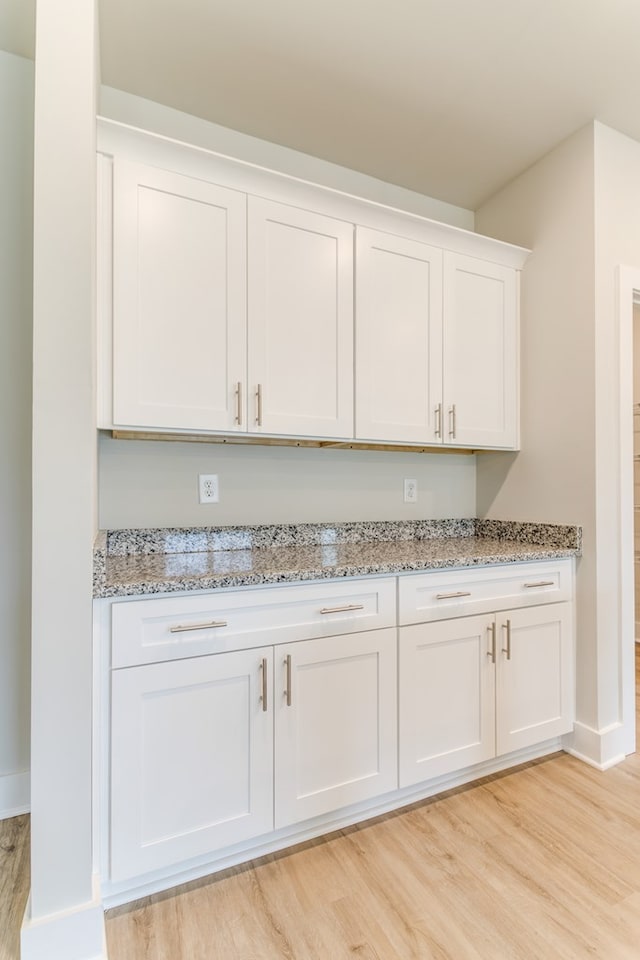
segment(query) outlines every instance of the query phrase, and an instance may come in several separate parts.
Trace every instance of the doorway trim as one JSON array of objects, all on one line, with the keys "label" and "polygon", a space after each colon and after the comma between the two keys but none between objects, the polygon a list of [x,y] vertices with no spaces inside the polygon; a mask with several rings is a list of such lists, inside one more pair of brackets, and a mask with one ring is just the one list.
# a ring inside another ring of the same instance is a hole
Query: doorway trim
[{"label": "doorway trim", "polygon": [[633,401],[633,306],[640,303],[640,269],[619,265],[617,272],[617,303],[616,308],[619,352],[618,361],[618,448],[619,452],[618,483],[619,617],[621,719],[623,724],[624,754],[634,753],[636,748],[635,727],[635,620],[634,597],[635,593],[634,534]]}]

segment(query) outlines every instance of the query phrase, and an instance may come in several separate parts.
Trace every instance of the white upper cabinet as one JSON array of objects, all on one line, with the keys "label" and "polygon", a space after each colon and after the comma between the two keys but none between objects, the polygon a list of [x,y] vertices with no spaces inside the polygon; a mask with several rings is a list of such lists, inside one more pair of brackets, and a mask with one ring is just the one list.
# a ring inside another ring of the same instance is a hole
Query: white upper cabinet
[{"label": "white upper cabinet", "polygon": [[139,130],[114,128],[104,121],[99,124],[98,203],[98,426],[108,429],[170,431],[370,443],[508,449],[518,448],[518,272],[528,251],[178,143],[169,144]]},{"label": "white upper cabinet", "polygon": [[422,444],[436,442],[441,417],[442,381],[442,250],[426,244],[368,229],[357,227],[356,237],[356,436],[361,439]]},{"label": "white upper cabinet", "polygon": [[248,235],[248,305],[249,327],[248,381],[251,394],[249,431],[263,433],[351,438],[353,434],[353,225],[302,209],[249,196]]},{"label": "white upper cabinet", "polygon": [[246,198],[242,193],[166,170],[118,159],[114,166],[113,247],[113,416],[115,425],[181,429],[234,431],[243,427],[237,423],[237,391],[242,390],[246,375]]},{"label": "white upper cabinet", "polygon": [[489,262],[438,249],[414,240],[358,227],[356,245],[356,438],[361,439],[471,447],[516,448],[518,440],[518,317],[516,270]]},{"label": "white upper cabinet", "polygon": [[444,257],[443,380],[444,442],[462,446],[516,448],[518,441],[518,312],[516,270],[467,256],[446,252]]}]

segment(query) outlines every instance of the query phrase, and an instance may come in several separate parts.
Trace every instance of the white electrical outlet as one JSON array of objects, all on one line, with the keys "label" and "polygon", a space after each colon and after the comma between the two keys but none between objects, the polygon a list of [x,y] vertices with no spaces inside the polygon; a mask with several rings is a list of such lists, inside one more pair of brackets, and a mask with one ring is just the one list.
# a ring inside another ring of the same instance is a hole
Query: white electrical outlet
[{"label": "white electrical outlet", "polygon": [[417,479],[410,479],[404,478],[404,503],[416,503],[418,499],[418,494]]},{"label": "white electrical outlet", "polygon": [[201,474],[199,477],[199,501],[201,504],[206,503],[215,503],[219,502],[219,494],[218,475],[207,475]]}]

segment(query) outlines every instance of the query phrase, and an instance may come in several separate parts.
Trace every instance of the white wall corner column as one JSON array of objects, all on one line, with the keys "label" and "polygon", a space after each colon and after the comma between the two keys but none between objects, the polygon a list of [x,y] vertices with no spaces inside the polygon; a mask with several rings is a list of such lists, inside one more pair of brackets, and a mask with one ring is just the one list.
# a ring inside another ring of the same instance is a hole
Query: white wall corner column
[{"label": "white wall corner column", "polygon": [[92,600],[91,581],[96,495],[96,451],[94,386],[95,162],[95,104],[97,85],[97,6],[94,0],[37,0],[34,132],[34,301],[32,649],[32,881],[30,902],[22,932],[22,960],[88,960],[105,955],[103,913],[94,893],[92,873]]},{"label": "white wall corner column", "polygon": [[30,526],[31,422],[31,380],[32,252],[33,62],[0,50],[0,190],[2,212],[0,219],[0,425],[3,441],[0,463],[0,515],[2,519],[2,539],[0,549],[0,699],[0,820],[29,810],[29,718],[31,530]]},{"label": "white wall corner column", "polygon": [[[478,515],[577,523],[584,527],[583,555],[577,566],[577,719],[573,735],[564,742],[567,750],[602,770],[614,764],[635,749],[635,682],[633,637],[632,316],[634,292],[640,290],[640,223],[636,213],[640,199],[640,143],[599,123],[591,123],[566,140],[492,198],[475,215],[479,231],[533,247],[535,253],[523,269],[521,306],[523,382],[530,386],[522,395],[522,454],[517,463],[486,455],[478,466]],[[543,344],[554,343],[552,354]]]}]

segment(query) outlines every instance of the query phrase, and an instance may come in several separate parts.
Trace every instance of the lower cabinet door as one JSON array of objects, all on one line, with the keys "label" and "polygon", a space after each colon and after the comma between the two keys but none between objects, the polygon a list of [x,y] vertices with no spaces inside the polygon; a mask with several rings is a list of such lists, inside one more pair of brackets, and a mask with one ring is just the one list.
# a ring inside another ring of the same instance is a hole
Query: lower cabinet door
[{"label": "lower cabinet door", "polygon": [[495,708],[494,617],[485,615],[402,627],[399,632],[399,786],[404,787],[495,757]]},{"label": "lower cabinet door", "polygon": [[573,635],[571,603],[559,603],[524,609],[507,611],[496,615],[498,635],[497,692],[497,754],[504,754],[569,732],[573,727],[574,704]]},{"label": "lower cabinet door", "polygon": [[279,828],[391,791],[397,787],[396,638],[395,627],[355,634],[297,642],[275,647],[275,824]]},{"label": "lower cabinet door", "polygon": [[273,830],[273,712],[269,688],[272,681],[273,649],[266,648],[132,667],[112,672],[112,749],[110,830],[111,880],[117,881],[168,866]]}]

